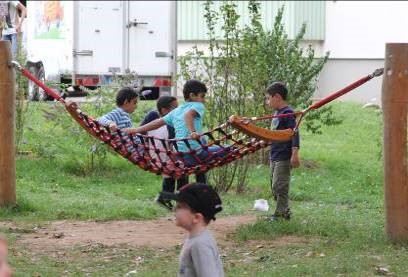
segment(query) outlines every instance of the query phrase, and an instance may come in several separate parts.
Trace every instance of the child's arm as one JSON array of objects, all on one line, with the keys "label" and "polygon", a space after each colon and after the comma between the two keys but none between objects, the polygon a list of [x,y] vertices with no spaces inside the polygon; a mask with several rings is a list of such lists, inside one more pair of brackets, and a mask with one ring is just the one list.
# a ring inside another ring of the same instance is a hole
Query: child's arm
[{"label": "child's arm", "polygon": [[300,165],[299,148],[293,147],[292,149],[291,164],[292,168],[298,168]]},{"label": "child's arm", "polygon": [[123,130],[129,134],[144,133],[145,133],[149,131],[157,129],[165,125],[166,124],[164,120],[161,118],[159,118],[145,125],[139,127],[133,128],[126,128]]},{"label": "child's arm", "polygon": [[[292,168],[296,168],[300,166],[300,162],[299,151],[300,140],[299,131],[297,130],[294,134],[292,138],[292,153],[290,161]],[[283,128],[289,128],[294,129],[296,126],[296,117],[294,116],[290,116],[288,117],[284,117],[280,119],[280,121],[279,125],[283,124],[282,125]]]},{"label": "child's arm", "polygon": [[194,126],[194,118],[199,116],[199,114],[194,110],[192,109],[185,113],[184,118],[187,129],[190,131],[190,135],[192,139],[199,139],[200,137],[197,133]]},{"label": "child's arm", "polygon": [[117,124],[116,124],[113,112],[111,112],[99,118],[97,121],[103,126],[109,127],[111,131],[115,132],[118,128],[117,129]]},{"label": "child's arm", "polygon": [[291,166],[294,168],[296,168],[300,166],[299,147],[299,142],[300,140],[298,131],[296,131],[292,139],[292,151],[291,162]]}]

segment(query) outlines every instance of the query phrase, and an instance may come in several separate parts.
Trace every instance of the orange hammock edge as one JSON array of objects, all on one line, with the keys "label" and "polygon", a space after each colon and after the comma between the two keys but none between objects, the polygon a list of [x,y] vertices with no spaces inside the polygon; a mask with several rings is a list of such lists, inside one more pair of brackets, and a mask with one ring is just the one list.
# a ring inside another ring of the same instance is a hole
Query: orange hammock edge
[{"label": "orange hammock edge", "polygon": [[231,126],[252,137],[263,140],[267,142],[281,142],[290,141],[294,135],[294,131],[292,129],[276,130],[271,130],[257,126],[246,119],[235,115],[231,115],[228,121]]}]

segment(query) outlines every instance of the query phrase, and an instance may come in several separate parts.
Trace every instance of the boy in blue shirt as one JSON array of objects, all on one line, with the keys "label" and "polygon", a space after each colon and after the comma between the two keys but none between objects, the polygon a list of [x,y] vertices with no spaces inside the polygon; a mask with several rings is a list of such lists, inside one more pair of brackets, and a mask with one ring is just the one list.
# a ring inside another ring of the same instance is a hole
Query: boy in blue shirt
[{"label": "boy in blue shirt", "polygon": [[[205,84],[197,80],[188,80],[183,87],[183,95],[186,102],[163,117],[143,126],[130,130],[131,133],[144,133],[159,128],[166,124],[175,128],[175,138],[184,138],[189,137],[193,139],[188,140],[189,147],[184,141],[178,141],[177,144],[178,151],[184,153],[184,160],[187,166],[192,166],[196,164],[196,160],[191,154],[187,154],[188,151],[199,149],[201,145],[195,140],[200,139],[199,134],[203,132],[202,123],[205,111],[205,107],[204,105],[207,88]],[[212,146],[205,150],[198,150],[197,154],[198,158],[202,160],[208,157],[209,153],[213,153],[219,151],[220,147],[216,146]],[[206,173],[196,173],[196,181],[200,183],[207,183]],[[182,186],[188,183],[188,176],[184,176],[179,179],[179,186]]]},{"label": "boy in blue shirt", "polygon": [[[115,132],[119,129],[126,134],[130,134],[129,131],[133,128],[133,124],[129,115],[134,112],[137,106],[138,100],[138,94],[133,88],[129,87],[124,87],[118,91],[116,97],[116,102],[117,108],[97,119],[97,120],[101,125],[109,128],[110,132]],[[141,156],[143,153],[143,148],[138,147],[141,141],[137,136],[133,137],[133,141],[136,145],[136,147],[130,146],[126,149],[130,152],[138,151]],[[128,143],[131,139],[127,136],[125,138]]]},{"label": "boy in blue shirt", "polygon": [[117,92],[116,98],[116,102],[117,108],[113,110],[107,114],[99,118],[98,121],[102,126],[109,127],[110,131],[114,132],[119,129],[126,131],[133,126],[130,116],[130,114],[134,112],[137,106],[138,98],[138,94],[133,88],[129,87],[124,87]]},{"label": "boy in blue shirt", "polygon": [[[291,141],[283,142],[275,142],[271,144],[270,156],[271,176],[271,187],[274,198],[277,203],[275,212],[268,220],[275,221],[281,219],[289,220],[291,213],[289,207],[289,189],[291,174],[291,168],[296,168],[300,166],[299,149],[299,135],[297,131]],[[275,115],[293,113],[293,109],[286,102],[288,91],[285,85],[281,82],[273,82],[266,90],[266,100],[268,105],[275,110]],[[271,126],[272,130],[282,130],[290,128],[293,129],[296,125],[296,117],[294,116],[280,117],[273,118]]]}]

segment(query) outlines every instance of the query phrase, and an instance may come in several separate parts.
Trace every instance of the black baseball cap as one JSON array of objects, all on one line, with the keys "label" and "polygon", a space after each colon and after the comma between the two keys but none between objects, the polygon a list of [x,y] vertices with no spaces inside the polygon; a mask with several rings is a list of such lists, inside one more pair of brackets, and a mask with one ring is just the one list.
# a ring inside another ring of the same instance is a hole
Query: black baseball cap
[{"label": "black baseball cap", "polygon": [[187,204],[190,208],[196,212],[203,214],[204,217],[210,220],[212,219],[215,220],[215,214],[222,210],[222,203],[220,198],[218,194],[211,186],[201,183],[192,183],[182,187],[179,192],[174,193],[166,192],[161,192],[161,197],[165,200],[175,200],[178,202],[183,202]]}]

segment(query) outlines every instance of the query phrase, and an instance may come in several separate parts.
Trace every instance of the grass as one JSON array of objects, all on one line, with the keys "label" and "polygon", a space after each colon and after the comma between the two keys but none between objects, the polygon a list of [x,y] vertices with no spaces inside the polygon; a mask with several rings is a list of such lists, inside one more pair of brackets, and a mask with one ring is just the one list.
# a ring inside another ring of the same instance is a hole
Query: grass
[{"label": "grass", "polygon": [[[406,246],[389,243],[384,231],[383,178],[381,151],[381,118],[375,110],[363,110],[359,105],[348,103],[334,103],[335,114],[344,120],[342,124],[334,127],[322,127],[323,135],[314,135],[301,130],[301,156],[304,166],[293,172],[290,196],[293,215],[292,221],[273,224],[259,220],[253,224],[241,226],[233,236],[234,245],[221,248],[226,276],[373,276],[379,273],[377,267],[384,267],[396,275],[405,277],[408,273]],[[78,143],[78,138],[72,135],[73,130],[65,130],[42,118],[41,110],[46,104],[32,105],[24,150],[35,150],[35,155],[17,157],[17,197],[19,206],[14,209],[4,209],[0,211],[0,218],[31,229],[48,221],[63,219],[93,220],[134,219],[139,220],[165,216],[166,212],[154,204],[153,200],[160,187],[160,177],[140,170],[117,156],[107,155],[104,168],[90,173],[77,168],[85,168],[90,142]],[[135,269],[138,276],[175,276],[177,268],[178,248],[162,251],[146,248],[132,249],[124,245],[109,247],[101,245],[84,246],[76,245],[62,253],[54,252],[34,255],[22,246],[12,246],[11,263],[16,270],[17,276],[51,276],[106,275],[121,276]],[[230,192],[222,195],[224,206],[223,216],[250,212],[254,200],[260,198],[270,199],[269,171],[267,167],[254,165],[251,171],[247,190],[243,195]],[[272,244],[288,236],[303,238],[307,243]],[[22,234],[12,229],[2,228],[12,245]],[[136,123],[150,104],[143,104],[135,118]]]}]

